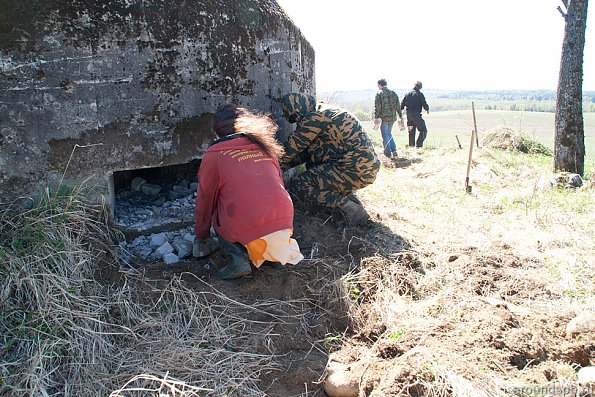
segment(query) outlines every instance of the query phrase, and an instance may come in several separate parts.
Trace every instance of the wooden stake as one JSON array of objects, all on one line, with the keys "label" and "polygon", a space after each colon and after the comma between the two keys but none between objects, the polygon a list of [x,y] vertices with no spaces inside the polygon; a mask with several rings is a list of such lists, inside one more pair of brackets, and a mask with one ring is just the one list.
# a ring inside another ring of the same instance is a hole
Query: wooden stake
[{"label": "wooden stake", "polygon": [[469,153],[467,169],[465,181],[465,185],[466,191],[467,193],[471,193],[472,188],[469,182],[470,169],[472,160],[472,155],[473,151],[474,141],[475,130],[473,130],[471,134],[470,146]]},{"label": "wooden stake", "polygon": [[458,137],[458,135],[455,135],[455,137],[457,141],[459,148],[460,149],[462,149],[462,146]]},{"label": "wooden stake", "polygon": [[477,129],[476,117],[474,105],[474,102],[472,102],[472,108],[473,120],[475,136],[476,140],[476,144],[478,148],[480,148],[479,143]]}]

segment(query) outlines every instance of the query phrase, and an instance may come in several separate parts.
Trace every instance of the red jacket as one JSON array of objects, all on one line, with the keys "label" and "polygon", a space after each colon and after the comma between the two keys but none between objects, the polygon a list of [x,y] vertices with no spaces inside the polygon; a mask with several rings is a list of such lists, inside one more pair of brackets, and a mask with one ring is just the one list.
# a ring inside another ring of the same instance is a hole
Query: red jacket
[{"label": "red jacket", "polygon": [[214,143],[204,155],[198,171],[198,188],[195,211],[195,234],[197,239],[204,239],[208,237],[211,224],[225,240],[245,244],[275,231],[292,228],[294,213],[292,200],[284,187],[278,160],[268,155],[243,135],[235,134]]}]

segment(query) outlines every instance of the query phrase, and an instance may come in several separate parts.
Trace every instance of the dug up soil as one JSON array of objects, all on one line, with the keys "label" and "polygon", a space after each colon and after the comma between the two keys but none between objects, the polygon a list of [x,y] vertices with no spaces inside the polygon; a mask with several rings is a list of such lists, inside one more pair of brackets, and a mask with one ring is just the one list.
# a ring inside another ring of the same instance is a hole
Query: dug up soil
[{"label": "dug up soil", "polygon": [[[593,307],[589,291],[572,300],[567,275],[556,266],[585,246],[570,243],[579,232],[571,221],[556,226],[557,215],[539,218],[538,209],[513,205],[506,209],[504,196],[519,197],[520,190],[539,195],[550,175],[530,166],[508,167],[487,150],[476,154],[471,172],[474,191],[466,193],[463,183],[467,152],[455,149],[425,150],[403,150],[398,161],[384,161],[376,184],[357,193],[372,218],[362,227],[347,227],[341,214],[307,208],[296,202],[295,236],[306,259],[296,266],[264,266],[243,279],[221,282],[216,272],[225,259],[219,251],[206,260],[186,260],[174,265],[156,264],[145,267],[144,274],[154,292],[174,277],[181,277],[188,288],[198,291],[217,291],[234,302],[256,308],[273,301],[282,309],[275,314],[255,312],[252,319],[261,323],[251,345],[253,354],[273,355],[275,365],[259,374],[263,396],[472,396],[543,395],[585,395],[576,382],[577,370],[595,364],[595,341],[593,332],[567,336],[567,324],[582,311]],[[583,231],[588,241],[594,230]],[[258,337],[257,332],[266,333],[267,338]]]}]

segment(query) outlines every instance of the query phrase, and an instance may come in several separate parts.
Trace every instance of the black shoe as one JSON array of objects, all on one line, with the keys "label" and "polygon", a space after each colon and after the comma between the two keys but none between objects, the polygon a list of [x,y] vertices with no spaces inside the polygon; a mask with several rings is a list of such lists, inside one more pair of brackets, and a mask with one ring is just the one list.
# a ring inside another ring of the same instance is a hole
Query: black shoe
[{"label": "black shoe", "polygon": [[238,259],[233,257],[228,260],[223,268],[219,269],[218,273],[219,277],[223,280],[227,280],[234,279],[250,275],[252,271],[249,263],[244,260],[236,260]]},{"label": "black shoe", "polygon": [[278,262],[274,262],[266,260],[260,265],[261,268],[265,267],[269,267],[273,269],[278,269],[282,267],[282,265]]},{"label": "black shoe", "polygon": [[219,269],[218,274],[221,279],[226,280],[238,278],[249,275],[252,271],[250,263],[246,259],[244,255],[244,247],[239,243],[232,243],[225,240],[219,236],[219,240],[225,253],[230,257],[223,268]]},{"label": "black shoe", "polygon": [[347,199],[340,207],[345,216],[347,225],[350,226],[357,226],[362,224],[369,219],[369,214],[365,211],[364,207],[351,201]]}]

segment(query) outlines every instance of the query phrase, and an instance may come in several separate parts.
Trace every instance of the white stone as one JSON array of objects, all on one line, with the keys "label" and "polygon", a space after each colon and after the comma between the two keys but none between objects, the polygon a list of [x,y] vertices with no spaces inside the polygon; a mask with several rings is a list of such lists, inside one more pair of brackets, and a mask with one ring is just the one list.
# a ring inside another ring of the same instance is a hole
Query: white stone
[{"label": "white stone", "polygon": [[162,196],[160,196],[153,204],[156,206],[160,206],[164,204],[166,202],[166,198]]},{"label": "white stone", "polygon": [[174,248],[172,246],[169,242],[166,242],[158,248],[156,249],[155,253],[160,257],[162,257],[167,254],[172,253],[174,252]]},{"label": "white stone", "polygon": [[131,245],[136,247],[137,246],[141,245],[146,243],[146,237],[144,236],[139,236],[132,241]]},{"label": "white stone", "polygon": [[589,366],[591,367],[584,367],[579,370],[577,374],[578,378],[578,383],[581,384],[595,384],[595,367]]},{"label": "white stone", "polygon": [[176,254],[172,253],[168,253],[163,256],[163,261],[167,264],[174,264],[179,262],[179,258]]},{"label": "white stone", "polygon": [[190,255],[192,253],[193,249],[193,243],[182,238],[176,238],[173,242],[172,244],[179,258],[183,258]]},{"label": "white stone", "polygon": [[359,393],[360,379],[365,367],[362,362],[346,363],[335,361],[334,356],[331,354],[327,368],[327,377],[324,383],[324,390],[329,397],[358,397]]},{"label": "white stone", "polygon": [[567,172],[563,172],[554,175],[549,183],[553,186],[575,188],[583,186],[583,182],[580,175],[572,173]]},{"label": "white stone", "polygon": [[567,337],[571,337],[577,334],[595,332],[595,313],[584,312],[573,319],[568,323],[566,329],[566,333]]},{"label": "white stone", "polygon": [[194,243],[195,239],[195,235],[194,235],[190,233],[186,233],[183,238],[188,241],[192,243]]},{"label": "white stone", "polygon": [[566,184],[567,187],[580,187],[584,184],[583,183],[582,179],[579,174],[570,174],[568,180],[568,181]]},{"label": "white stone", "polygon": [[164,233],[157,233],[159,234],[154,234],[150,236],[150,246],[154,248],[158,247],[164,244],[167,240],[166,234]]},{"label": "white stone", "polygon": [[145,183],[141,188],[143,192],[144,193],[148,195],[153,196],[157,195],[161,190],[161,186],[153,184]]},{"label": "white stone", "polygon": [[188,190],[188,186],[186,185],[174,185],[172,190],[178,193],[182,193],[187,191]]}]

